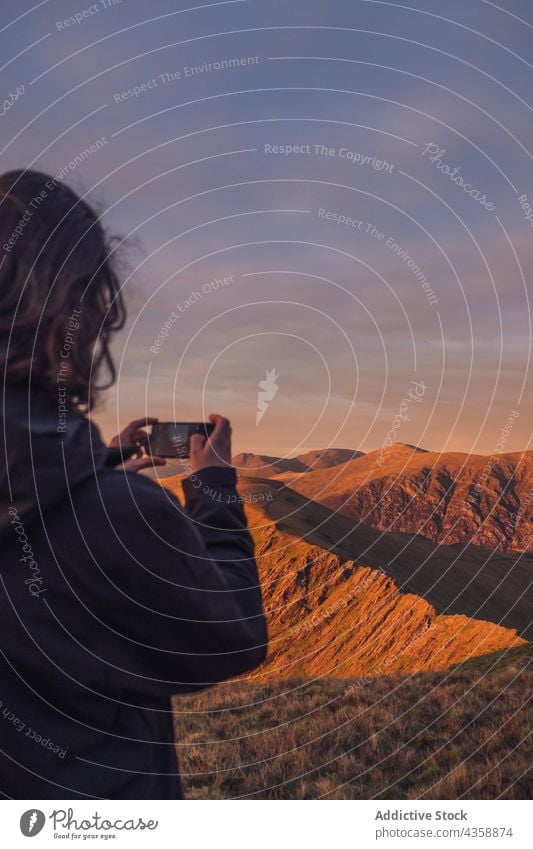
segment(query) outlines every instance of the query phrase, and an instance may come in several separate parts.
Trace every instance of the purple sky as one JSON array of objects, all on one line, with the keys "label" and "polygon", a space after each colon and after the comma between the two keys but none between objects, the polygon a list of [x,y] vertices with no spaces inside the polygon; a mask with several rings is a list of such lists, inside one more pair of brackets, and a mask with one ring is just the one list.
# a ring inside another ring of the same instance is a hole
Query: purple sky
[{"label": "purple sky", "polygon": [[[533,10],[526,0],[505,3],[417,0],[417,7],[373,0],[255,0],[197,5],[190,2],[45,2],[3,0],[0,26],[2,93],[9,104],[1,118],[1,168],[32,167],[63,175],[76,191],[89,193],[110,233],[125,239],[119,250],[130,319],[114,347],[121,379],[94,416],[108,437],[131,418],[147,414],[166,419],[197,419],[212,411],[229,415],[234,425],[234,449],[287,455],[329,445],[370,451],[381,446],[387,436],[435,450],[493,453],[509,415],[516,410],[504,450],[531,448],[530,304],[533,233],[526,203],[533,205],[532,98],[533,84]],[[278,376],[265,412],[256,425],[259,384],[272,369]]]}]

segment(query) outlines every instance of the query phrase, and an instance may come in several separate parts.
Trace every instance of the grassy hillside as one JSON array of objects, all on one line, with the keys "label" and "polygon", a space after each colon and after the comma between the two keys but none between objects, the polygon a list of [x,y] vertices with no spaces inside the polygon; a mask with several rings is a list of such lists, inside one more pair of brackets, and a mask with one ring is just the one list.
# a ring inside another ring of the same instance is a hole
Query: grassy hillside
[{"label": "grassy hillside", "polygon": [[530,798],[533,787],[528,767],[532,762],[531,729],[532,648],[530,644],[477,658],[449,670],[405,676],[353,679],[285,679],[271,683],[229,682],[194,696],[176,698],[174,702],[178,751],[186,794],[189,798],[336,799],[467,799]]}]

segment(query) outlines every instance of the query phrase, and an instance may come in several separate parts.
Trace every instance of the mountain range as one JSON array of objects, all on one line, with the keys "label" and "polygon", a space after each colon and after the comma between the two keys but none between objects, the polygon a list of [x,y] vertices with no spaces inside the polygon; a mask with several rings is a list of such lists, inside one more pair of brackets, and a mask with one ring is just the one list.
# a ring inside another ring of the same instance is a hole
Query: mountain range
[{"label": "mountain range", "polygon": [[354,451],[347,449],[321,449],[307,452],[292,458],[282,458],[252,453],[240,453],[233,457],[233,464],[241,475],[253,475],[268,478],[281,474],[293,472],[301,473],[330,468],[347,462],[357,457],[362,456],[362,452]]},{"label": "mountain range", "polygon": [[[267,660],[256,674],[258,681],[297,675],[371,678],[444,669],[477,656],[522,645],[532,637],[531,562],[522,552],[487,546],[490,540],[505,538],[517,544],[526,538],[520,524],[531,522],[526,508],[513,534],[505,535],[501,513],[482,498],[484,520],[475,512],[446,544],[416,530],[415,525],[428,523],[429,510],[442,512],[444,519],[451,522],[450,502],[460,497],[451,474],[458,476],[463,493],[487,459],[422,451],[410,446],[395,446],[377,474],[375,454],[360,455],[343,462],[343,453],[315,452],[292,459],[290,470],[282,459],[248,454],[234,458],[241,475],[239,485],[253,537],[269,626],[270,645]],[[531,451],[528,455],[502,455],[492,467],[489,492],[506,491],[510,509],[520,510],[525,474],[522,463],[531,463]],[[480,535],[485,545],[469,537],[469,527],[478,530],[486,522],[494,526]],[[446,480],[453,492],[443,509],[437,496]],[[179,476],[161,482],[180,496]],[[422,476],[428,495],[423,499],[413,485]],[[384,529],[371,525],[387,524],[389,514],[396,519]],[[420,512],[409,507],[410,493]],[[386,509],[378,504],[386,497]],[[295,461],[308,469],[301,472]],[[510,477],[502,480],[505,469]]]},{"label": "mountain range", "polygon": [[416,533],[436,542],[447,544],[473,542],[486,548],[512,552],[531,552],[533,548],[533,451],[506,453],[494,457],[454,452],[432,452],[399,442],[385,452],[375,451],[366,454],[345,449],[326,449],[287,459],[247,453],[238,455],[233,459],[240,475],[279,479],[308,498],[343,514],[353,520],[387,532]]}]

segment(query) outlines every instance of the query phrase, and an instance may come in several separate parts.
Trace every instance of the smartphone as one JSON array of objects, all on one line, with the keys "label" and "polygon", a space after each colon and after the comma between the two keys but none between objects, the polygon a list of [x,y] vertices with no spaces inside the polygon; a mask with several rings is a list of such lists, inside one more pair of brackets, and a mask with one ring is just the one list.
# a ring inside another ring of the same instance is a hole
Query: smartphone
[{"label": "smartphone", "polygon": [[209,438],[214,429],[214,424],[203,422],[158,422],[152,426],[149,442],[150,453],[157,456],[168,458],[187,459],[190,453],[190,437],[194,434],[200,434]]}]

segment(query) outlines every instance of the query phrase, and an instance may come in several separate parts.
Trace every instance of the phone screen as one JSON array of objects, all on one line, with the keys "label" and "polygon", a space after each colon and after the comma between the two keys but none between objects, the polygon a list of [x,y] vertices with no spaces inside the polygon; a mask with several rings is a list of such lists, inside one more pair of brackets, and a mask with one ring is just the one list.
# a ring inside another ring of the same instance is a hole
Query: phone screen
[{"label": "phone screen", "polygon": [[208,437],[214,429],[214,424],[199,422],[195,423],[161,422],[153,425],[149,440],[151,453],[157,456],[170,458],[185,459],[189,457],[190,449],[190,435],[199,433]]}]

